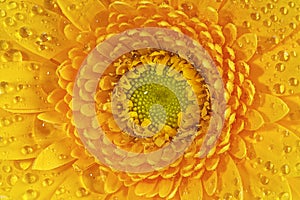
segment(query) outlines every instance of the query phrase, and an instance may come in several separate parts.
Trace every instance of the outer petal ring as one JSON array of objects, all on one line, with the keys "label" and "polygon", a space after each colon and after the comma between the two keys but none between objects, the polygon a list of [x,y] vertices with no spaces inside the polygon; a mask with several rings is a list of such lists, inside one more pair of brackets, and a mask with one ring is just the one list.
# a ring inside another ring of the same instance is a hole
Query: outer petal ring
[{"label": "outer petal ring", "polygon": [[[141,153],[126,152],[113,144],[110,140],[106,138],[98,122],[94,102],[94,98],[100,77],[107,67],[116,59],[125,54],[134,50],[147,48],[160,49],[177,54],[192,64],[205,80],[210,93],[212,110],[211,119],[205,139],[199,153],[199,157],[204,157],[215,144],[223,128],[225,108],[226,108],[225,93],[222,78],[208,53],[205,50],[198,42],[183,34],[169,29],[157,28],[139,28],[126,31],[111,37],[98,45],[89,55],[80,68],[75,81],[73,101],[73,113],[75,125],[80,138],[86,147],[88,151],[104,164],[116,170],[134,173],[143,173],[150,172],[164,168],[178,159],[182,155],[194,139],[190,137],[184,137],[184,147],[181,152],[176,152],[175,156],[164,162],[151,163],[151,165],[132,165],[132,158],[142,163],[150,157],[156,157],[169,152],[173,152],[177,145],[182,144],[183,138],[177,138],[176,135],[170,144],[156,151],[145,154]],[[91,130],[100,134],[95,137],[90,137],[86,130]],[[84,85],[87,80],[91,81],[95,84],[89,86],[88,92]],[[82,112],[82,106],[91,108],[88,112]],[[196,127],[195,129],[189,131],[196,131]]]}]

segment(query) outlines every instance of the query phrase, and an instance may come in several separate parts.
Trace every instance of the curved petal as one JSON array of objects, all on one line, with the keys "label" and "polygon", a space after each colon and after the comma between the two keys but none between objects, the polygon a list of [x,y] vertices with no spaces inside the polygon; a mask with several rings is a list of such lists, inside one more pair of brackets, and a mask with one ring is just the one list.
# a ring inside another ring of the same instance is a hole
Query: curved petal
[{"label": "curved petal", "polygon": [[[300,119],[300,103],[299,105],[300,99],[300,94],[296,95],[294,95],[283,97],[281,97],[285,103],[286,103],[289,108],[290,111],[289,112],[287,115],[283,120],[286,120],[295,121]],[[297,125],[300,126],[300,124]],[[295,124],[297,124],[296,122]]]},{"label": "curved petal", "polygon": [[6,12],[5,17],[0,18],[1,29],[5,31],[9,36],[13,40],[18,42],[22,46],[26,48],[36,54],[42,57],[49,59],[53,58],[56,55],[63,50],[72,46],[73,46],[72,42],[68,41],[65,36],[63,32],[64,27],[69,23],[66,19],[54,12],[48,10],[37,4],[25,1],[15,1],[17,8],[19,9],[5,9],[10,6],[8,1],[4,2],[0,4],[0,8]]},{"label": "curved petal", "polygon": [[247,61],[245,62],[249,61],[256,52],[257,48],[257,38],[256,34],[252,33],[246,33],[248,34],[244,34],[237,39],[234,43],[232,47],[235,51],[237,61],[238,60]]},{"label": "curved petal", "polygon": [[97,13],[101,11],[106,10],[106,8],[101,1],[97,0],[68,0],[58,0],[57,2],[62,10],[63,12],[72,23],[78,28],[82,30],[89,30],[91,29],[90,24],[94,22],[93,21]]},{"label": "curved petal", "polygon": [[280,125],[276,124],[267,124],[257,131],[257,135],[256,138],[257,142],[253,144],[253,148],[255,152],[256,156],[264,166],[268,169],[272,171],[274,169],[276,173],[286,176],[291,177],[295,177],[300,176],[300,172],[299,168],[300,164],[300,157],[299,150],[300,138],[288,129]]},{"label": "curved petal", "polygon": [[75,160],[75,158],[71,157],[70,153],[71,151],[74,147],[75,143],[69,138],[66,138],[52,144],[43,150],[38,156],[34,162],[33,166],[32,168],[36,170],[49,170],[54,169],[67,164]]},{"label": "curved petal", "polygon": [[259,112],[253,109],[248,109],[245,115],[246,116],[245,129],[248,130],[256,130],[260,128],[264,123],[264,119],[263,118]]},{"label": "curved petal", "polygon": [[299,58],[300,50],[300,32],[296,32],[298,33],[289,37],[276,48],[272,49],[268,52],[262,54],[256,58],[253,62],[251,77],[258,87],[265,92],[271,93],[278,96],[286,96],[300,93],[300,66]]},{"label": "curved petal", "polygon": [[263,117],[266,123],[267,122],[275,122],[283,118],[287,115],[289,111],[289,107],[286,104],[281,98],[272,95],[260,93],[256,95],[258,96],[257,97],[253,104],[253,105],[257,111],[261,112],[260,113]]},{"label": "curved petal", "polygon": [[299,2],[294,1],[290,3],[287,1],[278,1],[274,2],[262,1],[249,1],[239,0],[231,1],[227,0],[221,8],[219,12],[219,22],[223,25],[228,23],[232,23],[238,26],[241,34],[250,32],[256,34],[258,37],[258,49],[260,53],[264,52],[278,44],[279,42],[283,41],[285,37],[281,37],[281,33],[287,36],[294,32],[294,27],[300,24],[298,17]]},{"label": "curved petal", "polygon": [[240,200],[244,199],[243,194],[243,189],[242,180],[238,169],[236,165],[230,156],[227,153],[222,159],[217,169],[218,177],[218,183],[216,196],[222,199],[227,199],[231,197],[231,198],[240,199]]},{"label": "curved petal", "polygon": [[198,179],[194,179],[188,178],[186,182],[181,182],[183,183],[179,186],[179,190],[180,198],[182,200],[187,200],[202,199],[203,195],[203,187],[201,182],[202,181]]}]

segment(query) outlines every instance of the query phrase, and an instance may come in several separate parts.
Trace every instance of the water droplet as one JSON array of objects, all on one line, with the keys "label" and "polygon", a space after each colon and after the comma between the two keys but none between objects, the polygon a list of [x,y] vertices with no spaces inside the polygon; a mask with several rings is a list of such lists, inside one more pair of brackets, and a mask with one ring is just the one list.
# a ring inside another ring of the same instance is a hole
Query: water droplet
[{"label": "water droplet", "polygon": [[268,11],[268,8],[266,7],[262,7],[261,10],[265,15]]},{"label": "water droplet", "polygon": [[281,167],[281,172],[285,175],[289,174],[290,173],[290,169],[288,165],[287,166],[286,164]]},{"label": "water droplet", "polygon": [[278,17],[275,15],[271,15],[270,18],[273,22],[277,22],[278,21]]},{"label": "water droplet", "polygon": [[68,157],[67,155],[61,154],[60,154],[58,158],[62,160],[65,159],[69,158]]},{"label": "water droplet", "polygon": [[16,19],[22,21],[26,18],[25,17],[24,15],[20,13],[16,13],[15,16]]},{"label": "water droplet", "polygon": [[22,195],[22,199],[25,200],[34,200],[38,198],[39,194],[36,190],[30,189],[29,189]]},{"label": "water droplet", "polygon": [[54,181],[48,178],[47,178],[43,180],[42,185],[45,187],[52,185],[54,182]]},{"label": "water droplet", "polygon": [[286,51],[279,51],[278,54],[280,60],[283,61],[288,61],[290,57],[289,53]]},{"label": "water droplet", "polygon": [[271,161],[267,161],[265,164],[265,168],[268,170],[270,170],[274,169],[274,165]]},{"label": "water droplet", "polygon": [[21,96],[17,96],[13,99],[14,103],[18,103],[23,101],[23,98],[19,97]]},{"label": "water droplet", "polygon": [[288,9],[285,7],[281,7],[280,10],[281,14],[286,15],[288,14]]},{"label": "water droplet", "polygon": [[250,28],[251,27],[251,23],[247,21],[245,21],[244,20],[243,25],[245,28]]},{"label": "water droplet", "polygon": [[270,27],[272,25],[272,21],[268,20],[264,20],[263,24],[268,27]]},{"label": "water droplet", "polygon": [[6,15],[6,11],[1,9],[0,10],[0,17],[5,17]]},{"label": "water droplet", "polygon": [[34,152],[34,149],[32,147],[28,146],[24,146],[21,150],[21,151],[25,156],[25,154],[29,154]]},{"label": "water droplet", "polygon": [[10,46],[8,42],[4,40],[0,40],[0,49],[5,51],[5,50],[9,49]]},{"label": "water droplet", "polygon": [[15,1],[11,1],[7,4],[7,8],[11,10],[14,9],[16,9],[18,5],[17,4]]},{"label": "water droplet", "polygon": [[38,176],[32,173],[26,173],[23,177],[23,179],[22,179],[24,183],[31,184],[37,182],[38,178]]},{"label": "water droplet", "polygon": [[29,28],[25,27],[21,27],[19,30],[19,34],[22,38],[26,38],[32,35],[33,33],[32,32]]},{"label": "water droplet", "polygon": [[267,185],[269,183],[269,179],[265,176],[261,176],[260,180],[263,185]]},{"label": "water droplet", "polygon": [[60,195],[65,193],[66,191],[64,187],[62,186],[60,186],[55,192],[56,195]]},{"label": "water droplet", "polygon": [[20,115],[15,115],[14,119],[15,119],[16,122],[20,122],[24,120],[24,119],[25,118]]},{"label": "water droplet", "polygon": [[10,26],[14,26],[16,23],[14,19],[10,17],[7,17],[4,22],[6,24],[4,25]]},{"label": "water droplet", "polygon": [[278,196],[280,196],[280,200],[289,200],[290,198],[290,197],[289,193],[285,192],[283,192]]},{"label": "water droplet", "polygon": [[289,80],[289,84],[292,86],[298,86],[299,84],[299,80],[295,78],[290,78]]},{"label": "water droplet", "polygon": [[289,25],[290,28],[294,30],[298,27],[297,26],[294,22],[291,22]]},{"label": "water droplet", "polygon": [[275,6],[271,3],[268,3],[267,6],[269,9],[273,9],[274,7]]},{"label": "water droplet", "polygon": [[76,8],[76,4],[72,4],[70,5],[66,8],[70,11],[74,11]]},{"label": "water droplet", "polygon": [[2,168],[2,170],[6,173],[10,173],[12,171],[12,167],[7,165],[4,165]]},{"label": "water droplet", "polygon": [[34,5],[32,8],[32,10],[33,14],[38,15],[43,15],[44,13],[44,9],[40,6],[38,5]]},{"label": "water droplet", "polygon": [[275,67],[275,69],[279,72],[283,72],[285,69],[285,65],[282,63],[277,63]]},{"label": "water droplet", "polygon": [[283,149],[285,153],[290,153],[292,151],[292,147],[288,146],[284,146],[284,148]]},{"label": "water droplet", "polygon": [[12,50],[10,53],[11,60],[15,62],[21,62],[23,60],[23,56],[21,51],[16,50]]},{"label": "water droplet", "polygon": [[285,92],[285,86],[281,84],[276,84],[273,86],[273,90],[274,90],[276,94],[284,94]]},{"label": "water droplet", "polygon": [[295,3],[291,1],[287,4],[292,8],[296,7],[295,6]]},{"label": "water droplet", "polygon": [[80,198],[80,197],[84,197],[89,195],[89,192],[84,188],[80,187],[76,192],[76,196]]},{"label": "water droplet", "polygon": [[254,12],[256,13],[253,13],[250,15],[252,19],[257,21],[260,20],[261,17],[259,13],[258,12]]},{"label": "water droplet", "polygon": [[7,181],[9,185],[14,186],[18,180],[20,178],[18,176],[13,174],[14,175],[10,175],[7,177]]}]

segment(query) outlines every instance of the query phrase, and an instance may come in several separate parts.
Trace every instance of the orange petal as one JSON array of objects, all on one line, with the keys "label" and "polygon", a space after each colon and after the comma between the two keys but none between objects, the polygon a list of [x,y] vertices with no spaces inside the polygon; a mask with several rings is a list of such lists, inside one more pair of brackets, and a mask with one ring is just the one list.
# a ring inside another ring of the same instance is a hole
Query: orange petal
[{"label": "orange petal", "polygon": [[198,199],[202,199],[203,193],[203,187],[200,180],[198,179],[192,179],[188,178],[186,182],[182,182],[184,183],[179,187],[179,192],[181,200],[187,200]]},{"label": "orange petal", "polygon": [[245,157],[247,153],[247,148],[245,142],[241,137],[237,135],[233,135],[232,137],[231,144],[230,153],[235,157],[239,159],[241,159]]},{"label": "orange petal", "polygon": [[286,116],[289,111],[289,109],[285,102],[281,99],[278,97],[272,95],[266,94],[262,94],[262,93],[257,95],[258,99],[257,97],[256,102],[254,102],[254,106],[256,107],[256,110],[260,112],[266,122],[275,122],[281,119]]},{"label": "orange petal", "polygon": [[[291,2],[287,1],[270,2],[266,1],[255,1],[255,3],[251,1],[237,0],[235,1],[226,1],[220,9],[219,14],[219,22],[223,25],[228,23],[232,23],[239,27],[240,33],[244,33],[249,32],[257,35],[259,43],[258,46],[260,53],[264,52],[277,44],[285,39],[287,37],[281,37],[281,34],[284,34],[284,36],[288,36],[294,32],[294,27],[299,25],[298,17],[299,13],[297,9],[299,6],[299,2],[295,1]],[[280,31],[284,29],[283,33]]]},{"label": "orange petal", "polygon": [[[19,1],[15,2],[19,8],[17,9],[5,9],[10,6],[8,1],[0,4],[2,8],[3,6],[6,11],[6,17],[0,18],[1,29],[5,31],[9,36],[13,40],[18,42],[22,46],[36,54],[40,56],[45,58],[50,59],[66,48],[71,47],[73,44],[64,37],[63,28],[68,22],[65,18],[56,13],[46,9],[39,5],[29,2],[24,2]],[[15,16],[20,16],[22,20],[18,20]]]},{"label": "orange petal", "polygon": [[242,180],[238,169],[236,165],[230,156],[228,154],[224,156],[224,157],[220,162],[219,166],[217,170],[218,176],[218,184],[217,189],[218,193],[215,195],[222,199],[234,198],[237,199],[244,199],[243,196],[243,189]]},{"label": "orange petal", "polygon": [[70,153],[73,148],[75,143],[70,139],[66,138],[52,144],[43,150],[38,156],[35,161],[33,165],[33,169],[40,170],[50,170],[62,166],[75,160],[74,158],[70,156]]},{"label": "orange petal", "polygon": [[84,0],[86,1],[80,0],[73,1],[67,0],[57,0],[58,3],[63,12],[74,25],[78,28],[82,30],[90,30],[90,25],[93,21],[96,14],[101,11],[106,9],[102,2],[97,0]]},{"label": "orange petal", "polygon": [[246,116],[246,120],[245,127],[246,130],[256,130],[260,128],[264,123],[264,119],[263,118],[259,112],[253,109],[248,109],[245,116]]},{"label": "orange petal", "polygon": [[111,194],[109,193],[113,193],[116,192],[119,188],[120,190],[120,188],[122,184],[118,179],[118,178],[113,172],[109,172],[105,181],[104,188],[105,192]]},{"label": "orange petal", "polygon": [[236,40],[232,47],[235,51],[236,59],[239,60],[246,61],[246,62],[250,60],[255,53],[257,49],[257,38],[256,34],[252,33],[247,33],[245,34],[244,34]]},{"label": "orange petal", "polygon": [[212,196],[216,191],[218,182],[216,181],[218,181],[217,172],[215,171],[211,172],[207,172],[204,176],[202,180],[203,186],[206,192],[209,196]]},{"label": "orange petal", "polygon": [[269,124],[264,126],[256,132],[258,135],[256,137],[257,143],[254,143],[253,146],[256,156],[262,163],[266,168],[272,171],[274,169],[277,173],[285,176],[292,177],[300,176],[300,155],[298,151],[299,146],[300,142],[300,138],[293,133],[293,132],[286,128],[277,124]]},{"label": "orange petal", "polygon": [[[268,52],[264,53],[257,57],[253,62],[252,73],[251,71],[252,78],[264,93],[265,92],[271,93],[278,96],[286,96],[300,93],[300,69],[299,65],[300,45],[300,33],[299,31],[294,36],[288,37],[277,47],[273,49]],[[289,28],[285,26],[287,29]]]}]

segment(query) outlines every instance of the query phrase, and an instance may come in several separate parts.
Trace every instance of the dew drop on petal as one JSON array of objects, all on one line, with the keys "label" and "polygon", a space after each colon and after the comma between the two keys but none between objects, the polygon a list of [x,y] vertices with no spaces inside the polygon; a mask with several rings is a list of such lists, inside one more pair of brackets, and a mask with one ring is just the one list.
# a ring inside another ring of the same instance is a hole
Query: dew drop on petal
[{"label": "dew drop on petal", "polygon": [[283,15],[287,15],[288,13],[288,9],[285,7],[281,7],[280,9],[280,13]]},{"label": "dew drop on petal", "polygon": [[44,187],[51,186],[54,182],[52,179],[48,178],[47,178],[43,180],[42,183],[42,184]]},{"label": "dew drop on petal", "polygon": [[19,30],[19,34],[22,38],[26,38],[32,35],[32,32],[29,28],[25,27],[21,27]]},{"label": "dew drop on petal", "polygon": [[76,196],[79,198],[88,196],[89,194],[89,193],[85,188],[81,187],[76,191]]},{"label": "dew drop on petal", "polygon": [[16,175],[12,174],[7,177],[7,182],[10,186],[14,186],[19,179],[20,178]]},{"label": "dew drop on petal", "polygon": [[289,53],[286,51],[279,51],[278,55],[280,60],[283,61],[288,61],[290,57]]},{"label": "dew drop on petal", "polygon": [[32,173],[27,173],[25,174],[24,175],[22,181],[27,184],[31,184],[37,182],[38,180],[38,176]]},{"label": "dew drop on petal", "polygon": [[18,5],[15,1],[11,1],[7,4],[7,8],[11,10],[14,9],[16,9]]},{"label": "dew drop on petal", "polygon": [[39,194],[36,190],[30,189],[29,189],[22,195],[22,199],[25,200],[34,200],[38,198]]},{"label": "dew drop on petal", "polygon": [[270,170],[274,169],[274,165],[271,161],[267,161],[265,164],[265,168],[268,170]]},{"label": "dew drop on petal", "polygon": [[289,84],[292,86],[298,86],[299,84],[299,80],[296,78],[290,78],[289,80]]},{"label": "dew drop on petal", "polygon": [[260,180],[263,185],[267,185],[269,183],[269,179],[265,176],[261,176]]},{"label": "dew drop on petal", "polygon": [[275,84],[273,87],[274,92],[277,94],[284,94],[285,92],[285,86],[281,84]]},{"label": "dew drop on petal", "polygon": [[6,173],[10,173],[12,171],[12,167],[8,165],[4,165],[2,168],[2,170]]},{"label": "dew drop on petal", "polygon": [[257,21],[260,20],[261,17],[259,13],[258,12],[254,12],[256,13],[253,13],[250,15],[252,19]]},{"label": "dew drop on petal", "polygon": [[21,148],[21,151],[24,155],[29,154],[34,152],[34,149],[32,147],[28,146],[25,146]]},{"label": "dew drop on petal", "polygon": [[289,193],[285,192],[283,192],[279,195],[280,199],[281,200],[289,200],[290,198],[290,197]]},{"label": "dew drop on petal", "polygon": [[8,26],[14,26],[16,23],[14,19],[10,17],[7,17],[4,21],[5,25]]},{"label": "dew drop on petal", "polygon": [[290,172],[290,167],[289,166],[285,164],[285,166],[284,164],[281,168],[281,172],[285,175],[289,174]]},{"label": "dew drop on petal", "polygon": [[285,65],[282,63],[277,63],[275,67],[275,69],[279,72],[283,72],[285,69]]}]

